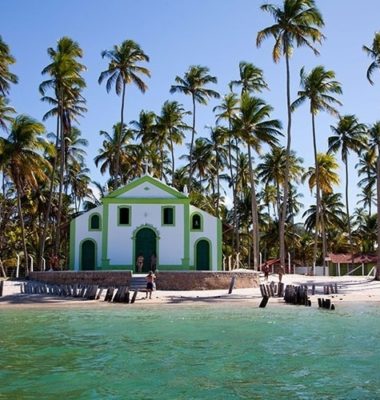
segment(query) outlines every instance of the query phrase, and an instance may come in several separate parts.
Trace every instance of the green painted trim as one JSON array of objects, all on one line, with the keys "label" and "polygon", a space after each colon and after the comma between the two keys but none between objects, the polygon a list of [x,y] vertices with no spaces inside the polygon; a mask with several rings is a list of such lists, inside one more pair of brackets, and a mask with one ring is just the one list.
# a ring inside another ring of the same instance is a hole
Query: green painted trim
[{"label": "green painted trim", "polygon": [[[88,218],[88,230],[91,231],[101,231],[102,229],[102,221],[101,214],[97,212],[93,213],[90,213],[89,217]],[[99,228],[92,228],[91,226],[92,218],[97,215],[99,218]]]},{"label": "green painted trim", "polygon": [[146,175],[141,178],[135,180],[125,186],[118,189],[112,192],[107,196],[104,197],[104,199],[109,198],[114,198],[126,193],[137,187],[146,183],[150,183],[154,186],[173,196],[178,199],[187,199],[187,196],[173,188],[169,187],[165,184],[154,178],[148,175]]},{"label": "green painted trim", "polygon": [[168,199],[162,198],[103,198],[102,200],[103,204],[119,204],[123,205],[123,204],[127,205],[138,204],[166,204],[170,205],[175,204],[181,204],[185,205],[190,203],[189,199],[174,199],[166,198]]},{"label": "green painted trim", "polygon": [[95,263],[94,270],[97,270],[98,268],[98,249],[98,245],[95,239],[91,238],[86,238],[82,240],[81,241],[79,244],[79,270],[82,271],[82,246],[85,241],[90,241],[94,243],[95,245]]},{"label": "green painted trim", "polygon": [[101,244],[102,246],[101,267],[102,268],[107,268],[109,264],[109,259],[107,258],[108,254],[107,255],[108,244],[108,240],[109,218],[109,205],[107,204],[103,204],[103,221],[102,240]]},{"label": "green painted trim", "polygon": [[[132,224],[132,211],[130,206],[122,205],[121,205],[117,207],[117,226],[124,227],[130,227]],[[125,208],[129,209],[129,223],[127,224],[121,224],[120,221],[120,209],[122,209]]]},{"label": "green painted trim", "polygon": [[223,255],[222,246],[223,242],[222,231],[222,223],[220,219],[217,219],[217,241],[216,245],[217,257],[217,270],[221,270],[220,271],[223,269],[222,266],[223,261],[222,260]]},{"label": "green painted trim", "polygon": [[194,254],[194,269],[197,270],[196,259],[197,261],[197,245],[200,241],[204,240],[204,241],[208,242],[209,246],[209,269],[207,270],[212,270],[212,250],[213,248],[212,243],[210,239],[206,237],[201,237],[197,239],[194,244],[194,250],[193,248]]},{"label": "green painted trim", "polygon": [[72,219],[70,223],[70,249],[69,264],[69,268],[72,270],[76,269],[75,268],[75,254],[76,234],[76,220],[74,219]]},{"label": "green painted trim", "polygon": [[184,241],[183,239],[184,247],[183,252],[184,256],[182,260],[182,267],[189,268],[187,269],[192,269],[192,267],[190,264],[190,231],[189,227],[190,219],[189,215],[190,213],[190,204],[189,202],[186,204],[184,204],[184,208],[183,212],[184,218]]},{"label": "green painted trim", "polygon": [[[176,217],[176,210],[175,206],[161,206],[161,226],[168,227],[175,227]],[[171,224],[165,224],[164,221],[164,210],[166,209],[172,209],[173,211],[173,223]]]},{"label": "green painted trim", "polygon": [[[190,218],[190,231],[193,232],[203,232],[204,228],[204,219],[202,213],[198,211],[194,211],[196,212],[191,213]],[[198,229],[194,229],[193,226],[193,218],[195,215],[199,215],[200,219],[200,228]]]}]

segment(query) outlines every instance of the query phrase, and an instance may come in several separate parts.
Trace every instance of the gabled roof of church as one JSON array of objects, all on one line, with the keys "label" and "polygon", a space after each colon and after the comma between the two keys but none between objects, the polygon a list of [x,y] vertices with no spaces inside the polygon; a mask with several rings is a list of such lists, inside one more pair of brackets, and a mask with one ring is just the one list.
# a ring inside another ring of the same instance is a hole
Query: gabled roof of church
[{"label": "gabled roof of church", "polygon": [[135,193],[138,192],[139,187],[142,186],[144,191],[146,191],[147,197],[151,197],[147,194],[152,188],[156,189],[154,198],[158,198],[162,197],[167,198],[187,199],[188,196],[174,188],[149,175],[144,175],[143,177],[135,179],[126,185],[108,194],[105,198],[116,198],[120,197],[125,198],[132,197],[130,198],[145,197],[140,194],[138,197]]}]

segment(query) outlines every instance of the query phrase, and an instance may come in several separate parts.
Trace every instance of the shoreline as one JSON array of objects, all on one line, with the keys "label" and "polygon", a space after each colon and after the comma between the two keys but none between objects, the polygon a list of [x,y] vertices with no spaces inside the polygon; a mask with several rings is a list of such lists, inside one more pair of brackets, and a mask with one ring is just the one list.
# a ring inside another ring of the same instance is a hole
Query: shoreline
[{"label": "shoreline", "polygon": [[[7,309],[13,309],[17,310],[26,309],[98,308],[103,309],[111,307],[133,307],[137,308],[163,305],[174,306],[187,306],[191,305],[204,306],[227,305],[247,305],[258,308],[262,298],[260,288],[234,289],[230,295],[225,289],[194,291],[165,291],[157,290],[152,293],[152,299],[145,299],[145,292],[139,292],[134,304],[118,303],[111,303],[103,301],[103,297],[98,300],[89,300],[74,298],[32,294],[20,294],[20,282],[12,281],[5,281],[3,295],[0,299],[0,310]],[[366,303],[380,303],[380,281],[375,281],[371,278],[355,276],[333,277],[321,277],[298,275],[284,275],[282,280],[285,285],[308,285],[310,290],[312,285],[316,285],[316,295],[309,295],[313,307],[318,307],[318,298],[330,299],[337,306],[341,304]],[[338,284],[338,293],[329,295],[323,294],[323,285]],[[287,305],[282,298],[270,297],[267,307]],[[278,275],[270,275],[268,282],[278,283]],[[262,278],[260,283],[267,283]]]}]

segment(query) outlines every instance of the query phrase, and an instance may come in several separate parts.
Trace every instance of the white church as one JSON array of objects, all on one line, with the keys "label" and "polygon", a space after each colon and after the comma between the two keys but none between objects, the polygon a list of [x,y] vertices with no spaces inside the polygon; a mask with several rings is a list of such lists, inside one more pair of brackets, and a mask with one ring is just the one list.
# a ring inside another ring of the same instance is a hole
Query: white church
[{"label": "white church", "polygon": [[157,269],[182,271],[187,270],[203,270],[216,271],[222,269],[222,225],[219,219],[191,205],[188,196],[167,185],[156,178],[146,175],[135,180],[104,197],[101,205],[73,219],[70,226],[70,268],[75,271],[90,270],[129,270],[137,273],[136,261],[139,256],[145,257],[142,272],[150,271],[152,254],[157,260]]}]

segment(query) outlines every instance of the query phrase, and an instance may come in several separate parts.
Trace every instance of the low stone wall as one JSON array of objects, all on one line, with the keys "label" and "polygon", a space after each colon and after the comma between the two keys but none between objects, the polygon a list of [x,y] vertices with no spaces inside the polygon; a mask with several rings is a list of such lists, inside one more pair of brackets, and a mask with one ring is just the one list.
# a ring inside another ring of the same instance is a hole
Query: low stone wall
[{"label": "low stone wall", "polygon": [[[235,276],[235,288],[250,288],[259,286],[259,278],[257,273],[253,271],[225,272],[197,271],[163,271],[157,273],[157,279],[156,281],[158,290],[199,290],[228,289],[230,285],[232,277]],[[39,281],[54,284],[96,284],[104,287],[111,286],[129,286],[132,276],[130,271],[48,271],[44,272],[31,272],[29,276],[31,280]]]},{"label": "low stone wall", "polygon": [[167,271],[162,271],[157,274],[156,284],[159,290],[203,290],[224,289],[228,290],[233,276],[235,276],[235,288],[250,288],[259,286],[259,279],[258,274],[253,271],[241,272],[221,272],[199,271],[177,271],[173,272]]},{"label": "low stone wall", "polygon": [[91,284],[103,286],[128,286],[130,283],[132,275],[130,271],[48,271],[44,272],[31,272],[28,277],[32,280],[54,284]]}]

